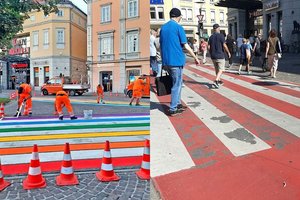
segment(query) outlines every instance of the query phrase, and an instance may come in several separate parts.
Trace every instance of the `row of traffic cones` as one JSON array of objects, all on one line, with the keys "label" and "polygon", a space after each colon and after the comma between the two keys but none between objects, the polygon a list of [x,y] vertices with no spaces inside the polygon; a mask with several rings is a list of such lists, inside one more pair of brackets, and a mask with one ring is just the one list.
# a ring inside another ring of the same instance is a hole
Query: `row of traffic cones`
[{"label": "row of traffic cones", "polygon": [[[46,183],[45,179],[42,175],[39,158],[38,149],[36,143],[33,147],[32,157],[29,168],[28,175],[23,182],[23,189],[30,189],[41,188],[46,187]],[[56,184],[59,186],[75,185],[79,184],[78,177],[74,174],[74,170],[72,165],[72,161],[69,143],[66,143],[65,146],[63,160],[60,175],[56,177]],[[97,179],[103,182],[116,181],[120,180],[120,178],[114,171],[113,167],[109,141],[106,141],[102,162],[101,169],[96,175]],[[136,172],[137,176],[141,179],[148,180],[150,179],[150,141],[146,140],[145,144],[142,164],[140,170]],[[11,184],[4,180],[1,169],[1,159],[0,162],[0,192]]]}]

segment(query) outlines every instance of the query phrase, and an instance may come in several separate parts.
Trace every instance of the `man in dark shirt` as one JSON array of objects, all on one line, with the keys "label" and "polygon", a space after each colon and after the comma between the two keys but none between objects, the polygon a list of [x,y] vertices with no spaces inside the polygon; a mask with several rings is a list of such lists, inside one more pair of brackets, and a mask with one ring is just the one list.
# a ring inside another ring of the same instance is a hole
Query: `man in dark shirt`
[{"label": "man in dark shirt", "polygon": [[208,44],[208,48],[210,52],[211,58],[213,62],[215,69],[216,74],[216,78],[214,82],[215,87],[218,88],[220,87],[218,86],[223,84],[223,83],[220,78],[222,74],[225,69],[225,54],[224,49],[225,49],[230,59],[231,55],[226,44],[224,35],[222,34],[220,34],[220,26],[217,24],[213,24],[214,34],[210,36]]}]

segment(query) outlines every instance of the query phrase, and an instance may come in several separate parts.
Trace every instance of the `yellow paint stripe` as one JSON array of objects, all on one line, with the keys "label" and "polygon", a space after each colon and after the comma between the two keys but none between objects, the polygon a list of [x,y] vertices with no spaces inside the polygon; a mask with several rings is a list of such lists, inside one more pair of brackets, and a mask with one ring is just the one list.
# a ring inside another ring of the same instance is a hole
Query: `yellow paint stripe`
[{"label": "yellow paint stripe", "polygon": [[44,135],[40,135],[20,136],[14,136],[0,137],[0,142],[12,142],[23,141],[42,140],[62,139],[85,138],[102,137],[108,137],[127,136],[132,136],[145,135],[149,135],[150,133],[150,131],[131,131],[129,132],[105,132],[99,133],[95,132],[87,133],[63,134]]}]

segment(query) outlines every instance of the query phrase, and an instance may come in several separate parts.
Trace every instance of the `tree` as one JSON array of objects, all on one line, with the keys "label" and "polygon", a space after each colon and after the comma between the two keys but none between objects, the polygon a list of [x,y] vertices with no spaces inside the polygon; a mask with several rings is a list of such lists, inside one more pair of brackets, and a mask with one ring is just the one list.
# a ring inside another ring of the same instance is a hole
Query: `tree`
[{"label": "tree", "polygon": [[29,13],[35,10],[39,11],[43,11],[46,16],[52,12],[58,12],[57,4],[63,0],[0,0],[0,48],[9,48],[11,41],[15,36],[19,32],[23,31],[23,24],[25,20],[29,18]]}]

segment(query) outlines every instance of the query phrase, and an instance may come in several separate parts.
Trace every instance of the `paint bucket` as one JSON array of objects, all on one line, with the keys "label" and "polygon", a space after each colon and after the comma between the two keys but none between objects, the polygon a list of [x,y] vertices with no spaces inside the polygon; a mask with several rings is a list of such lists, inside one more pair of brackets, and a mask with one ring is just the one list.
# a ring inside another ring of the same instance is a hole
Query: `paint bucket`
[{"label": "paint bucket", "polygon": [[84,110],[84,119],[92,119],[92,116],[93,110]]}]

